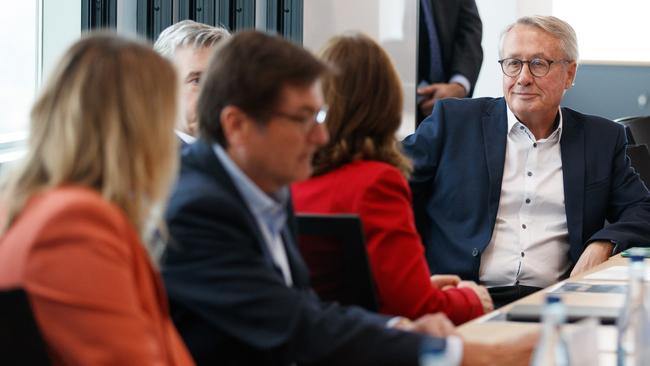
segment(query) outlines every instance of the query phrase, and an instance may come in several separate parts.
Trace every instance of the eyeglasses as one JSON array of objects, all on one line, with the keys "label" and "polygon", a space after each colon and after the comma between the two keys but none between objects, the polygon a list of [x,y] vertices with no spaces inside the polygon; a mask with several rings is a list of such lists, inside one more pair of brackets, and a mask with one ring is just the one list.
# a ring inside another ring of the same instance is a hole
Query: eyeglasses
[{"label": "eyeglasses", "polygon": [[551,65],[555,63],[569,63],[569,60],[550,60],[539,58],[534,58],[528,61],[526,61],[514,58],[507,58],[498,61],[501,66],[504,75],[511,77],[516,77],[521,73],[524,64],[528,64],[529,72],[535,77],[541,77],[545,76],[549,73]]},{"label": "eyeglasses", "polygon": [[302,126],[305,131],[309,131],[316,125],[324,123],[326,119],[327,113],[327,108],[328,107],[324,106],[315,113],[307,116],[303,115],[293,114],[282,112],[273,112],[272,114],[280,117],[285,118],[290,121]]}]

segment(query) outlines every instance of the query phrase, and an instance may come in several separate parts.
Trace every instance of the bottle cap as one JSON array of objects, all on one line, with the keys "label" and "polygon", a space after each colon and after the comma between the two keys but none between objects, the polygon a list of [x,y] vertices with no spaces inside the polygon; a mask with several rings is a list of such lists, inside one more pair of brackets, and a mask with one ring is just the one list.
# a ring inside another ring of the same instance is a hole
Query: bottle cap
[{"label": "bottle cap", "polygon": [[561,303],[562,301],[560,296],[553,294],[548,294],[545,301],[547,305],[548,304]]},{"label": "bottle cap", "polygon": [[639,262],[644,260],[645,256],[645,252],[643,248],[642,248],[634,247],[636,248],[631,248],[628,250],[630,257],[630,261],[635,262]]}]

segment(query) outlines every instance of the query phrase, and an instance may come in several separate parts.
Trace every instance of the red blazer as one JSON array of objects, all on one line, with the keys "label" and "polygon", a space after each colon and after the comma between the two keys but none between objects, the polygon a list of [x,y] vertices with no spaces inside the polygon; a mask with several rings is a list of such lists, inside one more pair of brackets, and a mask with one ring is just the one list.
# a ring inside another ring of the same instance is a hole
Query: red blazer
[{"label": "red blazer", "polygon": [[121,209],[104,200],[96,191],[79,187],[64,187],[53,189],[32,197],[18,218],[0,240],[0,288],[23,287],[28,294],[38,324],[46,342],[54,365],[194,365],[193,361],[169,318],[166,296],[159,274],[154,269],[137,233]]},{"label": "red blazer", "polygon": [[296,212],[319,213],[354,213],[359,215],[363,223],[371,269],[376,283],[381,313],[404,316],[413,319],[429,313],[443,312],[457,325],[483,314],[483,309],[479,299],[471,289],[451,289],[443,291],[430,284],[430,273],[425,259],[423,246],[416,230],[411,205],[411,194],[406,180],[396,168],[388,164],[374,161],[357,161],[323,175],[292,185],[292,192]]}]

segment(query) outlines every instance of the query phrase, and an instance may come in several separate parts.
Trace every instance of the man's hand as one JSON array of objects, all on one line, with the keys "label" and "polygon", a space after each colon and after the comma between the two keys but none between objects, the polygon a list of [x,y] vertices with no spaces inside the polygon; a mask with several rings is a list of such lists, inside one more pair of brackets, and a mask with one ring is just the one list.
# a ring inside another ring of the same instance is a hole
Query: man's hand
[{"label": "man's hand", "polygon": [[614,246],[611,242],[605,241],[593,241],[585,249],[575,265],[570,275],[572,277],[586,271],[607,260],[611,256]]},{"label": "man's hand", "polygon": [[468,288],[472,289],[479,299],[483,307],[484,312],[487,313],[494,310],[494,305],[490,295],[486,288],[483,286],[481,286],[472,281],[461,281],[457,287],[460,288]]},{"label": "man's hand", "polygon": [[418,104],[423,115],[427,116],[431,114],[433,106],[437,100],[452,97],[456,97],[461,98],[466,96],[467,92],[461,84],[455,83],[435,83],[417,89],[417,94],[424,96],[424,100]]},{"label": "man's hand", "polygon": [[432,286],[436,287],[442,290],[451,288],[455,288],[461,281],[460,277],[456,275],[431,275],[430,279]]},{"label": "man's hand", "polygon": [[421,317],[414,321],[410,330],[409,331],[436,337],[445,337],[451,335],[457,335],[455,327],[451,321],[442,313],[436,313],[434,314],[428,314]]}]

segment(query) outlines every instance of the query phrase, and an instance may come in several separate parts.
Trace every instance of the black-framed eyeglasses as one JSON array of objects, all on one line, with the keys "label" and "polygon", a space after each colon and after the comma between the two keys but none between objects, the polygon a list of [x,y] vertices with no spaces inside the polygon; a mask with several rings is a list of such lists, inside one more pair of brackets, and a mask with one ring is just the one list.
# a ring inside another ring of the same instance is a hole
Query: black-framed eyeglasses
[{"label": "black-framed eyeglasses", "polygon": [[501,66],[504,75],[511,77],[516,77],[521,73],[524,64],[527,64],[530,72],[534,77],[545,77],[549,72],[552,64],[557,63],[569,63],[569,60],[551,60],[540,58],[534,58],[527,61],[514,58],[505,58],[497,61]]},{"label": "black-framed eyeglasses", "polygon": [[272,113],[273,115],[281,117],[300,125],[307,131],[311,130],[313,126],[324,123],[326,119],[328,107],[324,106],[315,113],[309,115],[293,114],[282,112],[277,111]]}]

